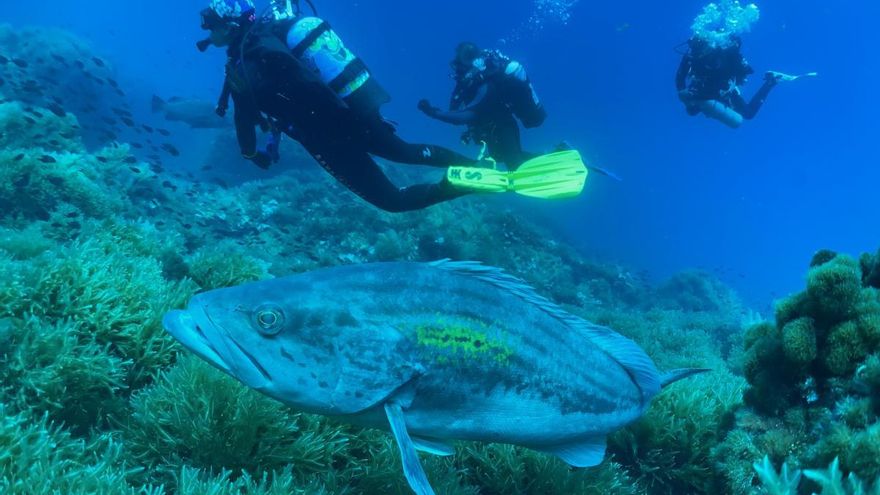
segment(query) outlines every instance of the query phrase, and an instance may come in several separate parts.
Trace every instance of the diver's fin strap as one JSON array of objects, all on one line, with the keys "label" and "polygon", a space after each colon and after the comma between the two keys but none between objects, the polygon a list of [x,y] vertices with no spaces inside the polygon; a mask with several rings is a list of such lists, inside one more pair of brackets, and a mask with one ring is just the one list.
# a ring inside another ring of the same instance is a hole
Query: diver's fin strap
[{"label": "diver's fin strap", "polygon": [[505,192],[509,190],[509,183],[508,172],[487,168],[453,166],[448,168],[446,177],[449,183],[456,187],[479,192]]},{"label": "diver's fin strap", "polygon": [[435,495],[419,460],[415,445],[407,430],[401,405],[395,402],[387,402],[384,407],[391,430],[401,454],[404,474],[412,490],[418,495]]},{"label": "diver's fin strap", "polygon": [[537,157],[525,162],[516,171],[506,172],[487,168],[467,167],[450,167],[447,171],[447,181],[454,186],[478,192],[501,192],[512,191],[525,196],[547,199],[556,199],[576,196],[582,192],[588,173],[579,153],[575,150],[566,150]]}]

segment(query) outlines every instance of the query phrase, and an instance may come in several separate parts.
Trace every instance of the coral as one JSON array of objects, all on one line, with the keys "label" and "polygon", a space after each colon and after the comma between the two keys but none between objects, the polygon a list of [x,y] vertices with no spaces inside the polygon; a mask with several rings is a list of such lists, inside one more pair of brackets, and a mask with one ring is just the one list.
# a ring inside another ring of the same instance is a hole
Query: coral
[{"label": "coral", "polygon": [[78,432],[83,433],[105,421],[113,413],[119,414],[124,408],[124,402],[117,397],[118,391],[124,387],[127,369],[130,364],[108,352],[106,345],[102,346],[84,336],[78,324],[69,320],[50,325],[34,317],[12,324],[11,337],[13,341],[10,354],[3,358],[0,373],[4,383],[10,387],[11,399],[19,409],[29,408],[40,413],[46,412],[52,420],[63,423]]},{"label": "coral", "polygon": [[775,302],[775,320],[778,327],[783,327],[789,322],[795,319],[800,315],[805,313],[807,305],[807,295],[803,291],[782,299]]},{"label": "coral", "polygon": [[124,93],[114,79],[115,75],[109,61],[98,59],[92,47],[84,40],[69,32],[59,29],[40,27],[27,27],[19,28],[4,24],[0,26],[0,41],[5,57],[23,61],[26,65],[4,75],[10,84],[3,85],[8,97],[35,107],[40,105],[52,108],[52,113],[63,114],[75,114],[83,126],[82,131],[89,146],[101,146],[117,140],[114,125],[120,116],[112,110],[128,108]]},{"label": "coral", "polygon": [[490,493],[505,494],[509,493],[544,494],[606,493],[610,495],[633,495],[644,492],[644,488],[626,472],[623,466],[615,462],[607,460],[596,468],[573,470],[561,461],[550,456],[507,445],[486,445],[469,448],[465,459],[457,463],[461,465],[467,482],[472,486],[481,488],[478,493]]},{"label": "coral", "polygon": [[672,307],[689,311],[737,311],[743,306],[732,290],[723,284],[715,277],[708,273],[700,271],[684,271],[673,276],[658,289],[659,295],[669,301],[665,303]]},{"label": "coral", "polygon": [[31,259],[47,251],[53,247],[54,243],[49,239],[43,236],[42,232],[37,224],[32,224],[23,230],[16,230],[0,228],[0,251],[16,260],[24,260]]},{"label": "coral", "polygon": [[318,481],[313,479],[305,484],[298,483],[291,471],[277,471],[271,474],[264,471],[262,477],[256,479],[245,473],[234,477],[232,472],[227,470],[221,470],[219,474],[212,476],[200,470],[185,465],[176,476],[175,484],[177,488],[175,493],[179,495],[201,495],[205,494],[218,495],[287,495],[295,493],[301,495],[324,495],[328,493]]},{"label": "coral", "polygon": [[13,414],[0,402],[0,493],[7,495],[46,495],[84,493],[115,495],[161,495],[161,488],[150,486],[132,486],[127,481],[127,476],[137,470],[125,465],[125,457],[122,445],[107,434],[98,436],[87,441],[74,439],[63,429],[50,423],[45,416],[35,420],[25,414]]},{"label": "coral", "polygon": [[790,472],[787,463],[783,463],[781,470],[778,474],[770,461],[768,456],[764,456],[763,461],[754,463],[754,468],[762,484],[763,488],[768,495],[797,495],[797,490],[801,477],[801,471],[796,469]]},{"label": "coral", "polygon": [[809,267],[813,268],[814,267],[820,266],[833,260],[837,255],[837,253],[831,250],[825,249],[821,249],[815,253],[811,259]]},{"label": "coral", "polygon": [[880,399],[880,354],[871,354],[857,370],[855,376],[856,382],[864,388],[865,395],[874,398]]},{"label": "coral", "polygon": [[740,404],[743,385],[742,379],[723,372],[714,372],[689,379],[687,384],[674,385],[657,397],[642,419],[609,439],[609,451],[646,486],[652,487],[651,493],[714,493],[714,488],[719,482],[712,458],[712,452],[733,424],[733,413]]},{"label": "coral", "polygon": [[814,316],[821,324],[829,326],[842,322],[854,315],[862,291],[861,272],[858,262],[849,256],[839,255],[832,260],[822,265],[814,267],[808,273],[806,290],[807,302]]},{"label": "coral", "polygon": [[845,456],[845,466],[849,471],[858,473],[863,479],[871,480],[880,479],[880,423],[876,423],[861,431],[854,436],[850,449]]},{"label": "coral", "polygon": [[800,403],[798,388],[803,379],[803,372],[787,364],[784,354],[781,332],[776,328],[766,324],[750,328],[746,336],[746,348],[743,367],[744,375],[750,385],[744,396],[746,403],[760,411],[770,414],[777,414],[785,409],[792,403]]},{"label": "coral", "polygon": [[864,253],[860,258],[860,264],[863,275],[863,283],[867,286],[880,289],[880,250],[875,254]]},{"label": "coral", "polygon": [[856,368],[859,362],[866,357],[870,349],[863,340],[857,324],[853,321],[848,321],[833,327],[830,331],[823,349],[823,363],[829,373],[835,376],[842,376],[852,373]]},{"label": "coral", "polygon": [[817,356],[816,331],[815,325],[810,318],[804,317],[787,323],[782,329],[782,340],[783,352],[787,360],[792,364],[803,367],[809,365]]},{"label": "coral", "polygon": [[826,470],[816,470],[808,469],[803,472],[804,476],[818,484],[822,489],[821,495],[857,495],[880,494],[880,483],[875,483],[874,490],[869,490],[859,478],[851,473],[847,475],[845,480],[836,457]]},{"label": "coral", "polygon": [[208,290],[232,286],[261,279],[267,276],[267,264],[252,256],[246,254],[241,247],[232,242],[225,242],[204,247],[185,260],[188,266],[188,274],[199,286],[203,290]]},{"label": "coral", "polygon": [[[149,243],[149,235],[138,235],[139,230],[136,226],[122,227],[91,222],[83,223],[82,229],[89,233],[88,240],[56,246],[25,262],[9,263],[0,267],[10,272],[12,298],[5,295],[9,289],[0,290],[0,314],[23,319],[38,318],[42,324],[66,334],[76,335],[78,343],[87,346],[93,344],[109,351],[126,370],[124,383],[128,387],[138,387],[173,360],[173,342],[161,326],[162,313],[181,304],[195,291],[190,282],[166,282],[161,264],[144,252],[161,250],[158,245]],[[61,349],[79,349],[73,342],[67,342]]]},{"label": "coral", "polygon": [[154,384],[138,392],[132,399],[133,412],[126,428],[125,439],[134,456],[141,464],[162,472],[167,480],[183,465],[213,470],[228,469],[236,473],[257,472],[262,469],[279,469],[290,463],[300,475],[312,474],[328,468],[347,443],[337,428],[323,426],[314,419],[296,414],[278,402],[262,396],[226,376],[195,357],[185,357]]},{"label": "coral", "polygon": [[380,261],[398,261],[410,259],[410,255],[413,251],[412,242],[408,239],[400,235],[396,230],[388,230],[379,234],[374,247],[375,258]]},{"label": "coral", "polygon": [[[9,161],[22,152],[33,153],[37,150],[41,150],[45,152],[69,152],[81,154],[86,150],[80,138],[80,127],[76,118],[72,113],[61,116],[54,114],[48,109],[37,106],[24,105],[16,101],[0,103],[0,149],[6,150],[13,153]],[[25,142],[29,150],[22,149]]]},{"label": "coral", "polygon": [[93,169],[89,167],[91,158],[76,153],[64,152],[43,153],[38,150],[23,152],[14,150],[0,150],[0,160],[5,163],[0,169],[0,207],[6,215],[19,217],[24,220],[49,220],[55,211],[61,212],[61,218],[51,220],[55,222],[71,223],[68,215],[81,214],[103,218],[123,209],[121,196],[96,179]]},{"label": "coral", "polygon": [[743,340],[745,348],[743,371],[751,386],[746,393],[746,402],[764,413],[778,414],[789,407],[820,401],[828,405],[840,400],[847,387],[836,385],[838,380],[851,380],[855,371],[869,355],[880,347],[880,299],[876,288],[863,287],[862,270],[853,257],[821,251],[814,258],[813,264],[808,273],[806,290],[776,303],[776,327],[766,324],[748,330]]}]

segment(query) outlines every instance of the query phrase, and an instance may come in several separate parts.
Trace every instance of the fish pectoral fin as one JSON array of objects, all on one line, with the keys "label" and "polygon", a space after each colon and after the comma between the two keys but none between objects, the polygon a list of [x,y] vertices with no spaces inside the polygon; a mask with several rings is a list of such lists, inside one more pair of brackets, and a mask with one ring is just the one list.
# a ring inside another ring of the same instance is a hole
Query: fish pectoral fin
[{"label": "fish pectoral fin", "polygon": [[555,455],[568,464],[574,467],[591,467],[600,464],[604,459],[606,448],[606,438],[603,436],[598,436],[575,442],[547,447],[543,447],[536,449],[549,454]]},{"label": "fish pectoral fin", "polygon": [[415,447],[419,451],[424,452],[439,456],[450,456],[454,454],[454,447],[445,441],[446,440],[413,436],[411,439]]},{"label": "fish pectoral fin", "polygon": [[412,490],[418,495],[435,495],[419,460],[415,443],[408,433],[403,412],[399,402],[387,402],[384,407],[391,431],[395,439],[401,454],[404,474]]}]

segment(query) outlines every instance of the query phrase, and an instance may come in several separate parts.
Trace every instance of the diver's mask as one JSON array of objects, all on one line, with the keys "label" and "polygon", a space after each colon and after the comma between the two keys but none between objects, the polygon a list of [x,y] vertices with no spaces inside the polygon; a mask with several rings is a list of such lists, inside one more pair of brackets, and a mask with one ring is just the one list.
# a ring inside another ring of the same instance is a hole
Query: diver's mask
[{"label": "diver's mask", "polygon": [[[200,13],[201,22],[200,25],[201,29],[209,31],[213,34],[224,30],[231,33],[241,28],[246,24],[255,22],[255,14],[251,11],[247,12],[238,18],[221,17],[216,11],[210,8],[205,8]],[[195,43],[199,51],[204,52],[212,45],[212,36],[208,37]]]},{"label": "diver's mask", "polygon": [[466,62],[458,58],[449,63],[452,71],[449,76],[456,81],[471,81],[482,77],[486,69],[486,61],[484,57],[478,57]]}]

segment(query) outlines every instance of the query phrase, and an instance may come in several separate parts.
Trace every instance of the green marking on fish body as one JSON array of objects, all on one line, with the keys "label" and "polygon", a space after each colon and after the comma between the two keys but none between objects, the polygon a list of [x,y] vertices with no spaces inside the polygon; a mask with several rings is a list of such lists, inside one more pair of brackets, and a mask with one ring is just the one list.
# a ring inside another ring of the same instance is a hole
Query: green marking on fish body
[{"label": "green marking on fish body", "polygon": [[433,352],[440,351],[441,355],[436,357],[438,363],[445,364],[482,360],[487,360],[499,365],[507,365],[513,352],[509,345],[502,339],[492,336],[491,333],[497,333],[497,329],[492,328],[484,322],[468,318],[446,319],[441,317],[436,321],[416,328],[416,337],[418,345]]}]

